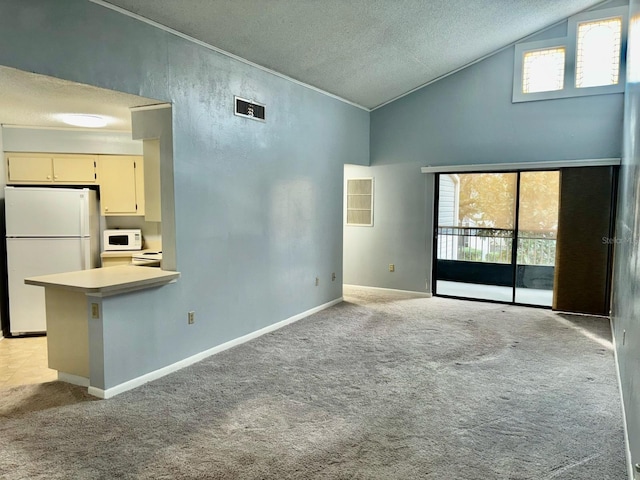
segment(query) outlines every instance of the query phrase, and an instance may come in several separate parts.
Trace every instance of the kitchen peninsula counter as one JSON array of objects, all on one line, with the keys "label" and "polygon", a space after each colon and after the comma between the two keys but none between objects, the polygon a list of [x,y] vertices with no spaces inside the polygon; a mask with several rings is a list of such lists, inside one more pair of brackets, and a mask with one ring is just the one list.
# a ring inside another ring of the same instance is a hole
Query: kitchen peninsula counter
[{"label": "kitchen peninsula counter", "polygon": [[155,267],[150,267],[126,265],[101,268],[55,274],[26,278],[24,283],[31,285],[70,290],[94,296],[103,296],[120,294],[142,289],[157,287],[174,281],[180,276],[180,272],[165,271]]},{"label": "kitchen peninsula counter", "polygon": [[[89,393],[104,399],[116,393],[108,388],[116,383],[121,369],[112,367],[109,361],[118,357],[123,344],[127,343],[126,327],[136,321],[139,312],[136,307],[141,301],[153,309],[150,295],[157,295],[151,290],[175,282],[180,272],[164,271],[159,268],[128,265],[116,266],[25,278],[25,284],[45,287],[48,360],[49,368],[57,370],[59,380],[88,387]],[[122,334],[113,335],[112,330],[121,327]]]}]

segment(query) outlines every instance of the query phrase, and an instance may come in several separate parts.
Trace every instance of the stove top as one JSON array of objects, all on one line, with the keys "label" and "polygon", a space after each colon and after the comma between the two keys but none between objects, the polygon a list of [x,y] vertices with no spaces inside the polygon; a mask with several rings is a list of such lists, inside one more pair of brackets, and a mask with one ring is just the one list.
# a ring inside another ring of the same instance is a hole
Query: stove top
[{"label": "stove top", "polygon": [[160,266],[162,258],[162,251],[153,252],[155,251],[147,251],[142,253],[133,255],[132,258],[132,264],[140,266]]}]

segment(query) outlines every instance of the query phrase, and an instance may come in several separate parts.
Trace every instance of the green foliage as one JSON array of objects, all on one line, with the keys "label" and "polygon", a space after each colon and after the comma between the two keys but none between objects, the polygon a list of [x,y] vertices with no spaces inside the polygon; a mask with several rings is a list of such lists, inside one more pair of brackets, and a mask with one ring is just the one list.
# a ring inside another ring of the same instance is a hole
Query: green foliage
[{"label": "green foliage", "polygon": [[480,262],[483,261],[482,256],[482,251],[478,249],[474,249],[469,247],[464,247],[460,246],[458,249],[458,260],[471,261],[476,261]]},{"label": "green foliage", "polygon": [[519,239],[518,256],[517,263],[523,265],[555,265],[556,244],[555,239],[539,238],[530,239],[526,238]]},{"label": "green foliage", "polygon": [[492,263],[511,263],[511,248],[502,247],[503,249],[499,251],[490,252],[485,255],[485,261]]},{"label": "green foliage", "polygon": [[[459,225],[463,225],[465,221],[471,221],[474,226],[487,228],[514,229],[517,182],[517,173],[484,173],[482,174],[459,174],[460,185],[459,194]],[[540,232],[557,230],[559,193],[559,172],[554,171],[546,172],[525,172],[521,173],[520,194],[520,211],[519,224],[520,230]]]}]

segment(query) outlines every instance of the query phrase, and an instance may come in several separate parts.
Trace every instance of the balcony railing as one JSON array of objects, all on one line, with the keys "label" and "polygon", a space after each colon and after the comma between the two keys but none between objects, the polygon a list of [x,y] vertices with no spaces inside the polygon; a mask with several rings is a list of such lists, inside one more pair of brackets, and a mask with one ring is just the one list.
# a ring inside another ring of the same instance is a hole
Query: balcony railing
[{"label": "balcony railing", "polygon": [[[443,260],[467,261],[511,264],[515,230],[509,229],[441,226],[437,228],[438,242],[437,258]],[[518,264],[525,265],[546,265],[553,266],[555,262],[555,254],[556,240],[554,231],[536,232],[529,232],[521,231],[518,237]]]},{"label": "balcony railing", "polygon": [[555,266],[556,246],[556,231],[538,232],[523,232],[521,231],[518,236],[518,242],[517,263],[520,265],[530,265]]}]

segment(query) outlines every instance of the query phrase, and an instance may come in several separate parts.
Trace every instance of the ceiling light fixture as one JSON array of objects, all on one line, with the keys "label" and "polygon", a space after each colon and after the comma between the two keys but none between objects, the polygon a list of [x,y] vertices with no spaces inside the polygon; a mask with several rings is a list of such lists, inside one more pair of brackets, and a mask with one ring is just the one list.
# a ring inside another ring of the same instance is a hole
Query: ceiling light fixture
[{"label": "ceiling light fixture", "polygon": [[79,127],[98,128],[106,126],[108,122],[104,117],[96,115],[82,114],[62,114],[58,116],[64,123],[75,126]]}]

